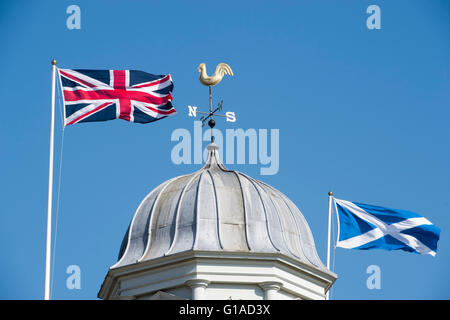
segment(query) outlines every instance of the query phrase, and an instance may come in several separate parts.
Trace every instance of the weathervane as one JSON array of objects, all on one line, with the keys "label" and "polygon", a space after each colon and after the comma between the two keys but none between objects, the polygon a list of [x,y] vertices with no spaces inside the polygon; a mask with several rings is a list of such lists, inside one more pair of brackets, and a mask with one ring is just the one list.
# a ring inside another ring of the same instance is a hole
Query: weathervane
[{"label": "weathervane", "polygon": [[225,63],[219,63],[216,68],[215,73],[211,77],[207,75],[206,70],[206,63],[202,63],[198,66],[198,70],[200,73],[199,79],[202,84],[209,87],[209,112],[203,112],[197,111],[197,106],[188,106],[189,110],[189,116],[196,117],[196,114],[199,113],[205,115],[200,118],[203,128],[205,121],[209,119],[208,124],[211,129],[211,143],[215,142],[214,141],[213,130],[215,123],[213,116],[225,117],[228,122],[236,122],[235,112],[226,112],[225,115],[215,113],[222,110],[223,100],[218,103],[218,106],[213,112],[212,107],[212,100],[211,87],[216,85],[221,82],[222,79],[225,74],[233,76],[233,73],[229,65]]}]

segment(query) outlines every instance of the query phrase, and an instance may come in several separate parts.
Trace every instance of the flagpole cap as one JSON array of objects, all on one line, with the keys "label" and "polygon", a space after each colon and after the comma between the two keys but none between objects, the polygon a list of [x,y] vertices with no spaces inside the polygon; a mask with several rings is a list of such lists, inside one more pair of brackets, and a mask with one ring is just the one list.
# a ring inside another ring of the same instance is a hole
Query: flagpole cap
[{"label": "flagpole cap", "polygon": [[57,63],[57,62],[54,58],[51,62],[52,65],[56,65]]},{"label": "flagpole cap", "polygon": [[332,191],[329,191],[328,194],[329,196],[333,196],[333,195]]}]

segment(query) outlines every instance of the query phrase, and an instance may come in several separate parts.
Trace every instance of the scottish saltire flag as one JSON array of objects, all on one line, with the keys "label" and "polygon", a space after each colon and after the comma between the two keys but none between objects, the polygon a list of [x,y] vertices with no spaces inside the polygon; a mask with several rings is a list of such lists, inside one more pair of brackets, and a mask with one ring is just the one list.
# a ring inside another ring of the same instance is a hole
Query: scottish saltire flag
[{"label": "scottish saltire flag", "polygon": [[170,75],[155,75],[135,70],[112,70],[58,69],[61,86],[63,93],[65,116],[65,126],[82,122],[104,121],[116,119],[121,119],[132,122],[147,123],[155,121],[177,113],[171,104],[172,98],[171,93],[173,89],[173,83]]},{"label": "scottish saltire flag", "polygon": [[423,254],[435,255],[437,250],[437,244],[440,234],[440,229],[435,226],[426,218],[410,211],[394,209],[347,201],[334,198],[336,211],[338,216],[339,234],[336,246],[349,249],[357,249],[366,250],[370,249],[401,250]]}]

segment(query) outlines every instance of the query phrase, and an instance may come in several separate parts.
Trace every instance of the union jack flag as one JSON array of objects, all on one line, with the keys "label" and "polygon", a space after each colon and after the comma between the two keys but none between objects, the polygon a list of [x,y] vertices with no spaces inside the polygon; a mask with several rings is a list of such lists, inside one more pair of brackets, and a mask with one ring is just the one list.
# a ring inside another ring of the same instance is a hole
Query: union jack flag
[{"label": "union jack flag", "polygon": [[155,75],[135,70],[112,70],[58,69],[61,86],[63,93],[64,107],[64,122],[65,126],[81,122],[105,121],[119,118],[130,122],[149,123],[177,113],[171,104],[172,98],[173,83],[170,75]]}]

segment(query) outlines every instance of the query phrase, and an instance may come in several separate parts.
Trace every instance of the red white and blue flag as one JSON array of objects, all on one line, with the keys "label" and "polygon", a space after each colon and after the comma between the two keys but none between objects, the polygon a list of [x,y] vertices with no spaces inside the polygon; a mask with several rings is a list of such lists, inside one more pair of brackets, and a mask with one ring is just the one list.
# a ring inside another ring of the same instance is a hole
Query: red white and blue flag
[{"label": "red white and blue flag", "polygon": [[81,122],[106,121],[120,118],[127,121],[141,123],[149,123],[177,113],[171,104],[172,98],[173,83],[170,75],[155,75],[135,70],[112,70],[58,69],[62,91],[63,91],[65,126]]}]

